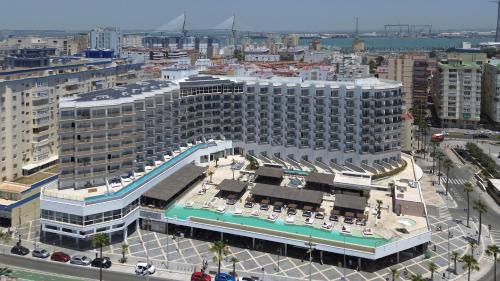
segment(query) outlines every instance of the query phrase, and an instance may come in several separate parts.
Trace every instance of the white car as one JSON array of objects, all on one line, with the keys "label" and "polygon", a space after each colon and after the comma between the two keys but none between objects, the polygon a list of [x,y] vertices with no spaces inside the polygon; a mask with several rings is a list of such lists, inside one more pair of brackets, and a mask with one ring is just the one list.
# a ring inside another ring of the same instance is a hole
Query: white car
[{"label": "white car", "polygon": [[145,276],[146,275],[150,275],[154,274],[156,270],[154,266],[151,264],[149,264],[144,262],[140,262],[138,263],[137,263],[135,268],[135,272],[137,275],[141,275]]}]

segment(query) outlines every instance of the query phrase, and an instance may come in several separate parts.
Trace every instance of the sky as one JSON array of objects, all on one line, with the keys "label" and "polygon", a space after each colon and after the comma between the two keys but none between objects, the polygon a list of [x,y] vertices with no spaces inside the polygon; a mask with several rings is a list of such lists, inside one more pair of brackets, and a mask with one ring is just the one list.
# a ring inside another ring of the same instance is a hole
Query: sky
[{"label": "sky", "polygon": [[284,31],[288,30],[307,31],[347,31],[355,29],[355,17],[359,17],[360,32],[367,31],[383,30],[385,24],[407,23],[412,24],[432,24],[434,30],[471,30],[475,29],[494,30],[496,23],[496,5],[486,0],[86,0],[82,1],[72,0],[0,0],[0,29],[38,29],[85,30],[100,26],[115,26],[125,30],[134,29],[156,30],[186,11],[188,18],[189,29],[209,29],[218,25],[234,13],[237,19],[237,28],[242,30],[257,31]]}]

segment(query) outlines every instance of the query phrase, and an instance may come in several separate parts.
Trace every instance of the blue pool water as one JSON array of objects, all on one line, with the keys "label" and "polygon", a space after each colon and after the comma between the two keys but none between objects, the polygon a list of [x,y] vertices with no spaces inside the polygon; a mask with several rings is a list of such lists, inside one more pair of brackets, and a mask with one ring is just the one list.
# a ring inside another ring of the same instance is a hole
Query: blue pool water
[{"label": "blue pool water", "polygon": [[186,150],[178,155],[170,159],[162,164],[125,187],[117,191],[106,194],[98,195],[85,198],[85,202],[89,202],[96,201],[102,199],[106,199],[114,197],[119,197],[128,193],[132,191],[146,183],[150,180],[174,165],[191,154],[200,149],[202,149],[213,146],[217,145],[214,143],[203,143],[191,147]]},{"label": "blue pool water", "polygon": [[188,220],[189,217],[196,217],[205,219],[216,220],[235,224],[255,227],[259,228],[303,235],[305,240],[308,236],[331,240],[370,247],[378,247],[390,241],[386,239],[377,237],[365,237],[346,235],[336,230],[330,231],[303,225],[284,224],[282,220],[274,222],[268,220],[255,217],[239,216],[234,216],[230,213],[222,214],[211,210],[191,208],[185,208],[180,205],[173,205],[166,210],[165,217],[172,219]]}]

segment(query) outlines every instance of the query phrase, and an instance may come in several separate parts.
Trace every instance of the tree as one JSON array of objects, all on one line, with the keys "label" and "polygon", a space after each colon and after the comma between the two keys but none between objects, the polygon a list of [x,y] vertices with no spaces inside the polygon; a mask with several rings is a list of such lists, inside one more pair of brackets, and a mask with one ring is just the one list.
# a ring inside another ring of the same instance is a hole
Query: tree
[{"label": "tree", "polygon": [[421,276],[423,275],[419,273],[415,275],[412,275],[411,277],[411,281],[425,281],[425,279]]},{"label": "tree", "polygon": [[430,262],[428,265],[428,268],[431,273],[431,280],[435,280],[433,278],[434,273],[438,268],[438,267],[434,262]]},{"label": "tree", "polygon": [[381,217],[381,206],[383,202],[383,201],[378,199],[376,200],[377,206],[377,218],[380,219]]},{"label": "tree", "polygon": [[452,259],[454,263],[454,272],[456,276],[457,273],[457,260],[459,259],[460,255],[457,251],[452,251],[452,254],[451,252]]},{"label": "tree", "polygon": [[471,249],[471,254],[473,257],[474,253],[474,250],[478,245],[477,241],[472,239],[471,239],[467,241],[469,242],[468,243]]},{"label": "tree", "polygon": [[479,230],[477,243],[479,244],[480,242],[482,226],[482,215],[487,212],[488,208],[486,204],[481,200],[476,200],[478,201],[474,201],[474,204],[473,209],[477,211],[479,214]]},{"label": "tree", "polygon": [[208,173],[210,182],[212,182],[212,177],[214,173],[212,170],[209,170]]},{"label": "tree", "polygon": [[445,168],[447,172],[446,171],[447,176],[446,181],[446,196],[448,195],[449,181],[449,171],[453,166],[453,162],[449,159],[445,159],[443,163],[443,167]]},{"label": "tree", "polygon": [[129,247],[128,244],[125,243],[121,245],[122,253],[122,262],[125,263],[126,261],[127,260],[125,255],[128,250]]},{"label": "tree", "polygon": [[467,182],[465,183],[464,184],[464,192],[466,193],[467,197],[467,227],[469,227],[470,215],[470,193],[474,191],[474,188],[472,184],[473,183]]},{"label": "tree", "polygon": [[[95,247],[99,247],[100,249],[100,257],[102,261],[102,248],[108,244],[108,238],[107,234],[103,233],[98,233],[92,237],[92,245]],[[102,266],[100,266],[99,276],[99,280],[102,281]]]},{"label": "tree", "polygon": [[2,267],[1,269],[0,267],[0,276],[3,276],[10,277],[11,273],[12,275],[12,270],[10,268],[6,267]]},{"label": "tree", "polygon": [[376,67],[377,69],[376,62],[372,60],[371,59],[368,63],[369,67],[370,74],[371,72],[372,74],[376,72]]},{"label": "tree", "polygon": [[423,147],[424,159],[426,159],[427,145],[427,137],[430,129],[428,124],[424,121],[423,130],[424,128],[424,134]]},{"label": "tree", "polygon": [[218,263],[218,272],[217,276],[221,275],[220,274],[221,264],[223,257],[224,256],[227,254],[227,248],[224,241],[221,240],[214,243],[210,246],[209,251],[213,253],[214,255],[213,260]]},{"label": "tree", "polygon": [[433,163],[432,161],[432,173],[434,174],[435,165],[436,151],[437,144],[435,142],[431,142],[432,147],[432,151],[431,155]]},{"label": "tree", "polygon": [[10,233],[8,232],[4,232],[0,230],[0,238],[4,243],[5,244],[10,244],[10,243],[12,239],[12,237]]},{"label": "tree", "polygon": [[390,268],[391,278],[392,276],[392,281],[394,281],[399,277],[399,273],[397,269],[398,268]]},{"label": "tree", "polygon": [[436,157],[438,161],[438,184],[442,183],[441,182],[440,180],[441,178],[441,161],[444,157],[443,153],[442,152],[438,152],[436,156]]},{"label": "tree", "polygon": [[464,263],[463,268],[464,270],[468,270],[468,281],[470,281],[470,276],[472,271],[477,270],[479,270],[479,264],[477,260],[471,255],[465,255],[460,258],[460,261]]},{"label": "tree", "polygon": [[234,57],[239,61],[243,61],[244,60],[244,56],[243,52],[239,49],[235,49],[234,53]]},{"label": "tree", "polygon": [[230,260],[230,263],[231,261],[233,267],[233,271],[232,273],[233,277],[236,277],[236,269],[235,271],[236,263],[240,262],[239,261],[239,259],[234,256],[232,256]]},{"label": "tree", "polygon": [[494,281],[496,281],[497,274],[496,265],[497,267],[498,256],[500,253],[500,247],[497,245],[492,244],[494,245],[489,245],[486,250],[486,254],[489,256],[493,256],[494,264]]}]

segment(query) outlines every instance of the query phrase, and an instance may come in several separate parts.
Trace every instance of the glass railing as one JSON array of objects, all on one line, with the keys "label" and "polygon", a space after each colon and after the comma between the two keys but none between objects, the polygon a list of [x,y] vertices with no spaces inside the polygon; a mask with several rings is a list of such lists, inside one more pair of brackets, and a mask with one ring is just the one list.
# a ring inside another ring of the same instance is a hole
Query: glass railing
[{"label": "glass railing", "polygon": [[177,163],[198,150],[206,148],[211,146],[215,146],[217,143],[202,143],[188,148],[188,149],[157,167],[150,172],[141,177],[130,184],[117,191],[105,194],[93,196],[85,198],[85,203],[92,203],[98,201],[104,200],[115,199],[123,196],[133,191],[142,186]]}]

